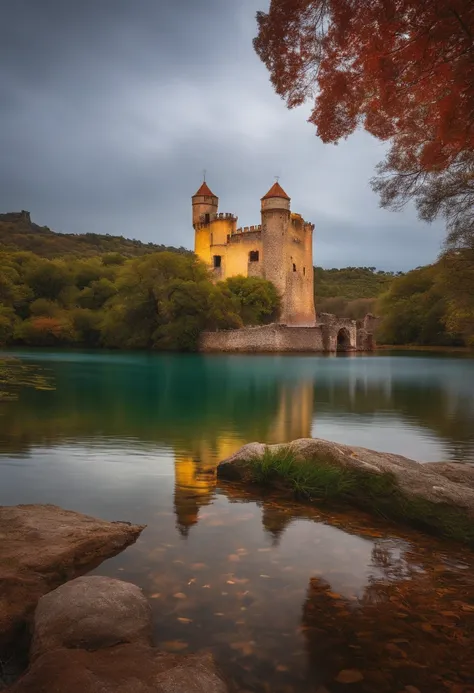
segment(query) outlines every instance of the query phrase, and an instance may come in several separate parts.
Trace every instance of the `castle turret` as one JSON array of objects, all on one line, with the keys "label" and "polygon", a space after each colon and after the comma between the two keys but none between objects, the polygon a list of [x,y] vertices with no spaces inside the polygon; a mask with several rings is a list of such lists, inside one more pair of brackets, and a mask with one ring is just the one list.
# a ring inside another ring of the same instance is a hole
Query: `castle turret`
[{"label": "castle turret", "polygon": [[216,214],[218,210],[218,197],[213,194],[205,181],[204,181],[196,193],[192,197],[193,226],[196,227],[196,224],[203,223],[209,223],[211,214]]},{"label": "castle turret", "polygon": [[261,200],[262,238],[262,245],[264,277],[273,283],[283,300],[280,321],[285,323],[287,318],[284,298],[286,294],[287,274],[286,239],[290,220],[290,198],[277,181]]},{"label": "castle turret", "polygon": [[204,181],[198,190],[192,197],[192,219],[195,232],[195,252],[201,260],[210,266],[211,260],[211,235],[210,226],[211,218],[217,214],[218,208],[218,197],[213,194],[205,181]]}]

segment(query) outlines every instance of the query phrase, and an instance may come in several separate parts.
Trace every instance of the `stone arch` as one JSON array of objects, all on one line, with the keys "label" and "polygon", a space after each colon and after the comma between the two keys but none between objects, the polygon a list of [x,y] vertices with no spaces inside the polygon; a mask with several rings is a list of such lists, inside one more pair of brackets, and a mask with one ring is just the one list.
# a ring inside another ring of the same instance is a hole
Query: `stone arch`
[{"label": "stone arch", "polygon": [[351,343],[351,336],[349,330],[345,327],[343,327],[338,330],[336,338],[336,350],[339,352],[352,350],[354,347]]}]

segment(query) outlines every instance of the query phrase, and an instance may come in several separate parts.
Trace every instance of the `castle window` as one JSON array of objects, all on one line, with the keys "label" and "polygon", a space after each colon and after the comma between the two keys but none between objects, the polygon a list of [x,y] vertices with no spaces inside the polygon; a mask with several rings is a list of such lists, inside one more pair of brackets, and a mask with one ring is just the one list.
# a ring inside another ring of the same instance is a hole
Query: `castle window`
[{"label": "castle window", "polygon": [[305,275],[305,266],[303,269],[303,275]]},{"label": "castle window", "polygon": [[205,213],[204,216],[204,222],[205,224],[209,224],[210,222],[210,215],[209,213]]},{"label": "castle window", "polygon": [[293,263],[293,272],[294,272],[298,271],[296,269],[296,265],[297,264]]},{"label": "castle window", "polygon": [[221,266],[221,259],[222,259],[220,255],[214,255],[213,258],[213,264],[214,268],[220,268]]},{"label": "castle window", "polygon": [[249,261],[252,262],[258,262],[259,260],[259,251],[250,251],[249,254]]}]

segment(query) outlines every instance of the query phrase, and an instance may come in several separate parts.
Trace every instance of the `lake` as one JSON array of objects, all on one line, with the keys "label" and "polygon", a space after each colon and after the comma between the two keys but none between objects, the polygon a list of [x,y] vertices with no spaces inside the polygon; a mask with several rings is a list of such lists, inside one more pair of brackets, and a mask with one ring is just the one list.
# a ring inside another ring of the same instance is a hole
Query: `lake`
[{"label": "lake", "polygon": [[403,454],[421,462],[443,460],[474,464],[474,359],[462,354],[381,352],[373,355],[304,356],[281,355],[185,355],[36,350],[9,352],[41,367],[54,383],[54,391],[22,390],[18,400],[0,404],[0,504],[53,503],[102,518],[148,524],[138,543],[93,571],[134,582],[142,587],[153,605],[156,641],[162,649],[174,652],[212,651],[224,672],[240,691],[287,693],[337,693],[348,688],[343,679],[354,678],[349,688],[356,693],[399,693],[408,685],[423,691],[458,693],[472,692],[472,649],[474,645],[474,555],[465,549],[353,512],[344,512],[286,502],[274,494],[215,481],[215,464],[249,441],[274,443],[312,436]]}]

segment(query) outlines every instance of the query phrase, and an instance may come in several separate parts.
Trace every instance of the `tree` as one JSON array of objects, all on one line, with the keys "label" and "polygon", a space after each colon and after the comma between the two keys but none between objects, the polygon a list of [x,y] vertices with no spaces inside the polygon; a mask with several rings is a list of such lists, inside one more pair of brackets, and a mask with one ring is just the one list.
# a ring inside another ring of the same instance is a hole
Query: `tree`
[{"label": "tree", "polygon": [[446,345],[462,345],[463,341],[458,334],[453,334],[451,330],[446,330],[446,317],[448,313],[448,308],[440,281],[440,266],[436,264],[411,271],[404,275],[395,279],[387,292],[380,297],[377,308],[377,313],[383,317],[378,330],[378,342],[389,344]]},{"label": "tree", "polygon": [[62,290],[72,283],[72,278],[66,267],[61,264],[48,261],[43,261],[36,266],[26,275],[26,282],[32,289],[36,298],[43,298],[51,300],[56,300],[59,296]]},{"label": "tree", "polygon": [[18,320],[13,309],[0,303],[0,346],[3,346],[11,340],[14,334],[16,323],[17,325]]},{"label": "tree", "polygon": [[280,298],[275,287],[270,281],[257,277],[251,277],[237,276],[228,279],[221,284],[223,290],[229,292],[237,301],[237,309],[244,324],[249,325],[256,325],[271,322],[277,319],[280,308]]},{"label": "tree", "polygon": [[56,317],[38,316],[22,322],[18,327],[17,336],[27,344],[37,346],[53,346],[58,345],[71,344],[78,340],[74,332],[72,324],[68,316]]},{"label": "tree", "polygon": [[396,209],[414,198],[421,217],[429,222],[439,215],[445,216],[448,226],[450,243],[463,245],[474,232],[474,6],[471,0],[316,0],[271,0],[270,11],[257,13],[258,35],[254,41],[256,51],[269,70],[274,87],[291,108],[301,104],[309,97],[316,100],[310,118],[323,142],[337,142],[361,126],[377,138],[392,141],[386,160],[378,168],[378,175],[372,182],[384,206]]},{"label": "tree", "polygon": [[162,252],[132,260],[124,265],[117,281],[118,294],[107,303],[103,326],[103,340],[105,345],[124,348],[145,348],[191,350],[196,348],[199,335],[202,330],[241,326],[232,298],[211,283],[207,269],[195,256]]},{"label": "tree", "polygon": [[468,345],[474,346],[474,243],[472,247],[461,250],[447,252],[441,258],[439,262],[440,275],[439,279],[441,288],[447,304],[447,311],[444,319],[444,323],[449,332],[462,334]]}]

